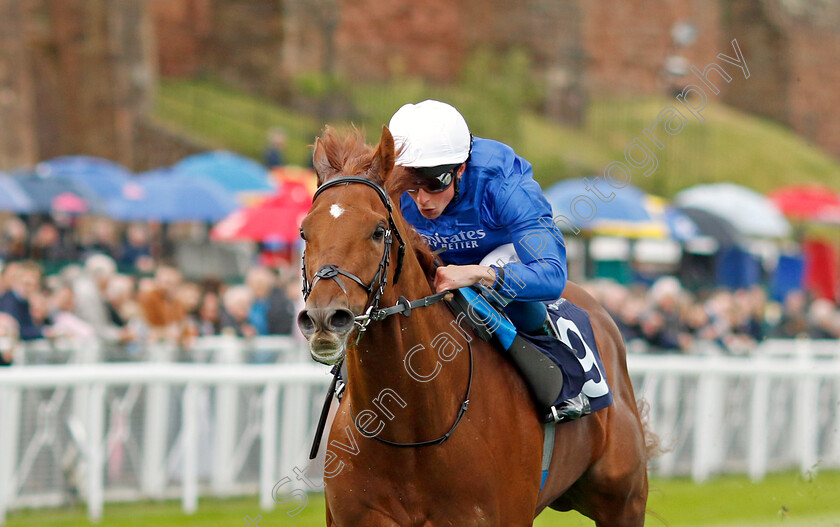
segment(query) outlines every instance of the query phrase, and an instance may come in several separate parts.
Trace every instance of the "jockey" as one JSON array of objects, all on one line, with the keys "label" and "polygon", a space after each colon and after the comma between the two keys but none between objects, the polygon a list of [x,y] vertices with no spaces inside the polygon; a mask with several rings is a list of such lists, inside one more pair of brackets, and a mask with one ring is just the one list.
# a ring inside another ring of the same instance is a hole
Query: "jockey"
[{"label": "jockey", "polygon": [[[405,167],[414,185],[401,196],[401,210],[404,217],[441,257],[446,265],[437,268],[434,285],[437,292],[480,284],[497,292],[490,295],[520,331],[556,337],[547,318],[546,302],[557,301],[565,288],[567,277],[566,251],[563,235],[553,222],[552,211],[532,173],[531,165],[508,146],[496,141],[471,136],[467,122],[453,106],[434,100],[428,100],[415,104],[405,104],[393,116],[388,124],[397,148],[396,165]],[[580,394],[553,407],[555,419],[571,420],[589,413],[588,397]],[[573,350],[561,342],[562,347],[572,354]]]},{"label": "jockey", "polygon": [[553,301],[559,298],[565,287],[567,277],[565,245],[562,234],[553,222],[552,211],[532,173],[531,165],[506,145],[489,139],[473,138],[463,117],[454,107],[439,101],[427,100],[420,103],[403,105],[393,116],[389,124],[398,152],[396,164],[409,169],[417,185],[401,196],[402,215],[426,240],[434,252],[442,250],[441,259],[448,265],[437,268],[434,285],[438,291],[461,288],[481,282],[496,291],[507,303],[504,311],[517,328],[525,332],[542,331],[546,318],[546,309],[542,301]]}]

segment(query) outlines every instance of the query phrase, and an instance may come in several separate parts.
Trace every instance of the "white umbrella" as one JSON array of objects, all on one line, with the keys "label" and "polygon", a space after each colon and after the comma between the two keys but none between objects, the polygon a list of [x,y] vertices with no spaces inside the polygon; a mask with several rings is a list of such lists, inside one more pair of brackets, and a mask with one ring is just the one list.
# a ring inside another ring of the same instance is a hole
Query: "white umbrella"
[{"label": "white umbrella", "polygon": [[690,207],[703,210],[728,220],[738,231],[748,236],[775,238],[788,237],[791,232],[791,226],[784,216],[771,200],[754,191],[739,185],[728,183],[696,185],[678,193],[675,198],[675,203],[681,207]]}]

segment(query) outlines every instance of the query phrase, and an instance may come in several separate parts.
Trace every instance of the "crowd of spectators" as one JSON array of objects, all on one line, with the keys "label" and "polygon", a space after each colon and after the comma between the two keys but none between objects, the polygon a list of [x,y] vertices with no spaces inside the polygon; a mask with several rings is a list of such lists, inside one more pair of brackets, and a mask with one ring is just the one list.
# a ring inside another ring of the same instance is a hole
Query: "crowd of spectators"
[{"label": "crowd of spectators", "polygon": [[[185,281],[177,268],[159,263],[149,276],[118,273],[115,260],[104,254],[92,254],[80,265],[67,265],[56,274],[44,277],[40,264],[30,260],[7,262],[0,273],[0,337],[24,340],[55,338],[96,339],[108,345],[143,347],[145,343],[166,341],[189,347],[196,337],[227,334],[247,338],[263,335],[291,335],[301,300],[297,267],[291,266],[278,270],[259,266],[250,269],[242,284],[225,285],[215,280]],[[583,285],[612,315],[627,343],[646,342],[646,349],[662,352],[687,352],[698,340],[714,342],[732,354],[746,353],[765,338],[787,338],[840,339],[840,309],[827,299],[810,299],[801,291],[792,291],[781,304],[769,300],[761,287],[735,291],[720,289],[704,294],[691,294],[675,278],[663,277],[649,287],[620,285],[612,281],[592,281]],[[0,361],[10,361],[7,350]]]},{"label": "crowd of spectators", "polygon": [[[0,226],[0,262],[5,262],[0,273],[0,342],[46,338],[96,339],[108,345],[142,349],[147,342],[170,341],[186,347],[199,336],[227,334],[248,338],[260,335],[287,335],[293,332],[295,317],[301,302],[298,266],[251,267],[241,284],[226,285],[217,280],[189,281],[175,267],[165,264],[165,238],[155,225],[132,224],[120,230],[114,222],[99,219],[83,228],[58,221],[31,224],[13,216]],[[793,291],[781,302],[770,301],[761,287],[744,290],[717,289],[698,294],[688,291],[675,278],[663,277],[651,285],[624,286],[609,280],[586,282],[585,287],[610,312],[628,343],[644,342],[644,349],[661,352],[689,352],[697,341],[714,342],[729,353],[746,353],[766,338],[840,339],[840,309],[829,300],[809,298],[803,291]],[[10,361],[9,346],[0,345],[0,364]]]},{"label": "crowd of spectators", "polygon": [[[272,269],[257,266],[249,270],[243,284],[226,285],[217,280],[187,281],[176,267],[157,263],[149,275],[121,274],[114,259],[104,254],[91,254],[80,264],[66,266],[56,273],[45,277],[40,264],[32,260],[6,262],[0,273],[0,338],[9,341],[64,338],[85,341],[96,339],[106,345],[141,349],[146,343],[171,342],[187,348],[199,337],[217,335],[252,337],[263,335],[291,335],[300,300],[299,279],[295,268]],[[12,361],[9,347],[0,347],[0,364]]]},{"label": "crowd of spectators", "polygon": [[754,348],[756,343],[768,338],[790,339],[795,338],[840,339],[840,309],[830,300],[809,298],[805,292],[798,290],[790,291],[781,303],[769,300],[761,286],[738,290],[718,289],[696,295],[682,287],[679,281],[671,277],[663,277],[648,287],[627,287],[611,281],[589,282],[584,286],[610,313],[627,342],[643,341],[651,351],[672,352],[688,352],[697,340],[716,342],[723,350],[733,354],[744,354]]},{"label": "crowd of spectators", "polygon": [[160,235],[161,226],[157,224],[131,223],[123,230],[116,221],[103,218],[91,219],[66,216],[57,218],[41,217],[25,222],[19,217],[6,218],[0,225],[0,261],[32,260],[51,270],[73,262],[83,261],[86,257],[95,254],[103,254],[112,258],[120,269],[143,273],[153,271],[156,261],[165,256],[166,244],[172,241]]}]

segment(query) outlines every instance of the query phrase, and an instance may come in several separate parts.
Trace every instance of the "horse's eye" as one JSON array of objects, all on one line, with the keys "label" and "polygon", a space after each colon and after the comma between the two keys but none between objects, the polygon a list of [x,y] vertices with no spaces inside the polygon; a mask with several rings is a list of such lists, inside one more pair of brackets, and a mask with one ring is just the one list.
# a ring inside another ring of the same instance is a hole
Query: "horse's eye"
[{"label": "horse's eye", "polygon": [[304,231],[301,227],[300,232],[300,236],[302,240],[306,241],[306,237],[305,236]]},{"label": "horse's eye", "polygon": [[386,231],[384,227],[380,226],[378,227],[377,227],[372,236],[372,240],[379,241],[383,240]]}]

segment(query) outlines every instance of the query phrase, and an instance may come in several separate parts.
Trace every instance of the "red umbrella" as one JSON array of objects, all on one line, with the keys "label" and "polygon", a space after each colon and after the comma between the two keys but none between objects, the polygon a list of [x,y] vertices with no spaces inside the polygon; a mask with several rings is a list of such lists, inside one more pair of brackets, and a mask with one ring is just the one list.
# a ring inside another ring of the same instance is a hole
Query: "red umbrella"
[{"label": "red umbrella", "polygon": [[768,196],[785,215],[794,219],[840,224],[840,197],[834,190],[818,185],[799,185],[780,188],[773,192]]},{"label": "red umbrella", "polygon": [[236,241],[247,240],[263,242],[278,242],[291,243],[299,239],[299,231],[302,220],[308,213],[312,203],[312,194],[304,184],[295,182],[285,182],[276,194],[253,206],[236,211],[219,222],[211,231],[211,239],[215,241]]}]

